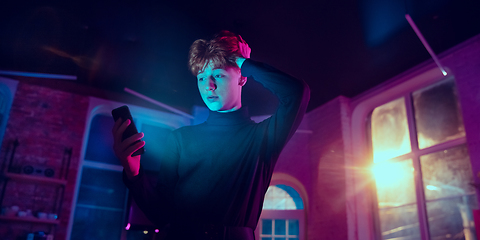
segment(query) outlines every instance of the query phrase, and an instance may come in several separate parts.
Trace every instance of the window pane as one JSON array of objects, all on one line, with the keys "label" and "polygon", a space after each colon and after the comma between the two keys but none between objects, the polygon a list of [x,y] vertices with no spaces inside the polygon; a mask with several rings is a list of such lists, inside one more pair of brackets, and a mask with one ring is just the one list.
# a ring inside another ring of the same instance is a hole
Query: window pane
[{"label": "window pane", "polygon": [[88,160],[111,164],[120,165],[119,161],[114,154],[112,146],[113,142],[113,138],[111,132],[112,127],[113,129],[114,122],[112,116],[100,115],[95,115],[92,120],[88,137],[87,147],[85,155],[85,159]]},{"label": "window pane", "polygon": [[123,212],[119,211],[111,211],[107,210],[86,208],[77,206],[75,210],[75,216],[72,229],[71,240],[99,239],[121,239],[122,224],[123,218]]},{"label": "window pane", "polygon": [[261,234],[267,235],[271,235],[272,233],[272,219],[262,219],[262,230]]},{"label": "window pane", "polygon": [[275,240],[285,240],[286,238],[285,237],[281,238],[276,237]]},{"label": "window pane", "polygon": [[469,155],[465,144],[457,147],[426,155],[420,157],[425,196],[427,200],[430,200],[439,198],[469,194],[474,194],[476,189],[468,183],[474,182]]},{"label": "window pane", "polygon": [[473,225],[472,209],[477,209],[477,199],[475,195],[469,195],[471,196],[466,196],[431,202],[427,202],[427,210],[431,239],[476,239],[475,228]]},{"label": "window pane", "polygon": [[142,167],[147,170],[152,171],[159,171],[160,165],[159,156],[163,156],[165,149],[165,144],[167,137],[171,132],[171,130],[165,127],[162,127],[145,124],[141,124],[141,130],[144,134],[145,148],[145,152],[142,156]]},{"label": "window pane", "polygon": [[260,239],[265,240],[272,240],[272,238],[270,237],[263,237]]},{"label": "window pane", "polygon": [[291,187],[286,185],[276,185],[269,187],[265,196],[264,202],[263,209],[288,210],[303,209],[303,201],[297,191]]},{"label": "window pane", "polygon": [[416,204],[412,204],[406,206],[394,208],[379,209],[380,220],[381,234],[384,239],[399,239],[420,240],[420,234]]},{"label": "window pane", "polygon": [[380,208],[387,207],[395,207],[416,202],[416,197],[414,179],[414,170],[412,160],[411,159],[398,162],[385,161],[374,165],[373,172],[374,173],[377,191],[378,205]]},{"label": "window pane", "polygon": [[299,224],[298,220],[294,219],[289,219],[288,222],[288,231],[289,235],[298,235],[299,233]]},{"label": "window pane", "polygon": [[281,184],[275,186],[277,187],[284,190],[288,195],[289,196],[290,196],[294,203],[294,206],[287,205],[285,206],[285,210],[292,209],[301,210],[299,209],[304,209],[303,205],[303,201],[298,192],[293,188],[289,186]]},{"label": "window pane", "polygon": [[275,235],[285,235],[286,233],[286,220],[282,219],[276,219],[275,222]]},{"label": "window pane", "polygon": [[465,136],[465,132],[459,105],[457,98],[455,83],[452,79],[448,81],[439,83],[417,91],[412,94],[413,98],[418,136],[418,142],[420,150],[434,145]]},{"label": "window pane", "polygon": [[119,209],[123,209],[125,204],[126,194],[126,188],[122,181],[122,172],[118,172],[106,170],[84,167],[83,170],[78,196],[77,204],[112,208]]},{"label": "window pane", "polygon": [[409,132],[407,123],[405,103],[404,102],[404,98],[400,98],[385,104],[374,109],[371,116],[371,130],[372,138],[373,156],[374,162],[378,162],[384,160],[396,157],[407,153],[411,151]]}]

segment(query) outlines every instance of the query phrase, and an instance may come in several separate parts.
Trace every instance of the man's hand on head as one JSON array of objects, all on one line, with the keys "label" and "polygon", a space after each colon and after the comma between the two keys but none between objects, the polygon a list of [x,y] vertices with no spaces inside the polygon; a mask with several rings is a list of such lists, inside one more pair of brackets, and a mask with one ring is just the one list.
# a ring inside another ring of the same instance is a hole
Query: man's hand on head
[{"label": "man's hand on head", "polygon": [[239,34],[238,36],[239,40],[238,45],[240,54],[243,56],[236,59],[236,62],[239,68],[241,68],[245,59],[250,58],[251,50],[251,49],[248,45]]}]

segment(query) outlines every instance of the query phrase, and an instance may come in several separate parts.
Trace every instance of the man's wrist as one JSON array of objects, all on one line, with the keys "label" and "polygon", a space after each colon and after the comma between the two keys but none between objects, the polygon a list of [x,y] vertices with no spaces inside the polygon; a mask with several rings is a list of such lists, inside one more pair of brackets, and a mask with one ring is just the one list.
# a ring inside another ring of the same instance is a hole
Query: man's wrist
[{"label": "man's wrist", "polygon": [[128,179],[130,179],[130,180],[139,175],[139,170],[135,171],[136,172],[126,169],[125,167],[124,171],[125,169],[125,173]]},{"label": "man's wrist", "polygon": [[241,57],[237,57],[236,62],[239,68],[241,69],[244,62],[245,62],[246,58]]}]

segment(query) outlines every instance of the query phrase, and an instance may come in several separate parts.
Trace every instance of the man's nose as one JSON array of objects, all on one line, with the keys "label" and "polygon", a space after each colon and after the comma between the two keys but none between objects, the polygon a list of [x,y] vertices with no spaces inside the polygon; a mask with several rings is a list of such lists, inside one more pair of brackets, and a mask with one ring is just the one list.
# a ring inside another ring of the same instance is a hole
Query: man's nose
[{"label": "man's nose", "polygon": [[208,91],[212,91],[216,89],[217,87],[217,86],[214,79],[210,78],[209,77],[208,82],[206,86],[206,90]]}]

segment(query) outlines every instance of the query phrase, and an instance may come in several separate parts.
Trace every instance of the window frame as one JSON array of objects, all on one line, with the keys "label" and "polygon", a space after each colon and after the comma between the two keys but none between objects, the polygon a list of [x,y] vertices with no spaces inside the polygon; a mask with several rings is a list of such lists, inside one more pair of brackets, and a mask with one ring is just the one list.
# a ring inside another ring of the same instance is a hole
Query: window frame
[{"label": "window frame", "polygon": [[262,223],[262,219],[273,219],[271,220],[280,219],[284,219],[288,220],[291,219],[295,219],[299,221],[299,232],[298,239],[301,240],[305,240],[306,238],[306,234],[304,229],[306,229],[305,218],[305,209],[301,209],[303,210],[262,210],[262,213],[261,213],[259,222],[257,226],[258,232],[258,236],[256,233],[256,239],[262,239],[261,235]]},{"label": "window frame", "polygon": [[262,227],[262,219],[299,219],[299,240],[307,240],[307,224],[309,204],[308,195],[305,188],[301,182],[297,179],[290,175],[285,173],[276,173],[274,172],[269,186],[280,185],[286,185],[293,188],[300,196],[303,202],[303,210],[262,210],[261,215],[260,213],[259,221],[254,232],[255,236],[255,239],[261,239],[260,234]]},{"label": "window frame", "polygon": [[[379,86],[364,94],[352,99],[351,104],[351,129],[352,143],[351,148],[347,147],[352,156],[346,158],[345,166],[355,166],[355,168],[345,168],[346,174],[346,184],[347,196],[356,196],[351,198],[347,198],[347,219],[349,240],[370,240],[377,239],[375,216],[376,208],[373,203],[376,202],[375,188],[372,186],[373,178],[368,170],[373,161],[372,158],[371,147],[368,138],[369,134],[368,131],[369,117],[373,109],[384,104],[401,97],[405,97],[406,110],[411,111],[413,107],[410,96],[411,93],[415,91],[444,80],[455,77],[448,68],[447,71],[450,75],[444,76],[438,68],[430,66],[421,66],[410,72],[399,76]],[[412,150],[411,152],[394,159],[396,160],[412,158],[415,169],[420,169],[418,156],[437,151],[448,146],[456,146],[466,142],[466,137],[446,142],[417,151]],[[413,145],[418,149],[416,134],[415,125],[410,124],[415,121],[413,114],[407,114],[407,120],[409,124],[410,137]],[[422,238],[428,236],[428,230],[421,226],[420,230]],[[417,204],[424,204],[426,200],[417,198]],[[421,190],[423,194],[423,186],[416,186],[417,191]],[[422,212],[420,218],[425,221],[426,215]],[[420,181],[416,180],[414,184],[418,185]],[[416,175],[415,177],[421,177],[421,175]],[[419,174],[418,170],[415,174]]]},{"label": "window frame", "polygon": [[[430,232],[428,224],[427,208],[426,203],[428,202],[425,197],[421,167],[421,161],[420,157],[429,154],[445,150],[465,144],[466,144],[466,136],[460,137],[456,139],[447,141],[428,147],[421,149],[419,148],[415,117],[415,112],[412,93],[416,91],[405,92],[403,96],[406,112],[407,122],[410,140],[411,152],[389,159],[389,161],[396,162],[412,160],[414,170],[414,178],[416,197],[416,203],[418,216],[421,220],[419,223],[420,235],[422,239],[430,239]],[[378,221],[378,207],[376,213],[375,219],[376,239],[382,239],[379,222]],[[447,76],[427,86],[429,86],[448,81],[456,82],[453,76]],[[373,200],[374,206],[377,206],[376,191],[372,191],[375,196]],[[368,124],[371,120],[371,112],[368,116]],[[371,141],[371,135],[367,133],[369,137],[369,141]],[[371,146],[369,151],[372,151]],[[395,99],[391,99],[393,102]],[[416,89],[421,90],[422,88]]]},{"label": "window frame", "polygon": [[[143,123],[155,126],[165,126],[174,129],[191,124],[191,120],[187,118],[178,115],[145,108],[131,104],[123,103],[109,100],[101,99],[94,97],[89,97],[89,105],[85,122],[85,126],[81,151],[80,155],[75,189],[72,202],[70,209],[72,209],[69,220],[67,231],[67,237],[70,238],[72,232],[75,213],[82,175],[84,167],[94,168],[119,172],[124,171],[122,166],[92,161],[85,158],[89,137],[89,135],[92,121],[96,115],[111,115],[111,110],[124,105],[128,105],[134,119],[139,119],[136,123],[139,127]],[[124,214],[126,211],[126,205],[128,197],[128,189],[125,198]],[[126,234],[124,228],[122,228],[122,239],[126,239]]]},{"label": "window frame", "polygon": [[18,81],[12,79],[1,77],[0,78],[0,91],[1,93],[4,97],[4,103],[2,107],[1,112],[3,114],[3,118],[1,122],[0,123],[0,143],[3,142],[3,138],[5,134],[6,129],[10,113],[11,107],[13,103],[14,96],[16,92],[18,84]]}]

